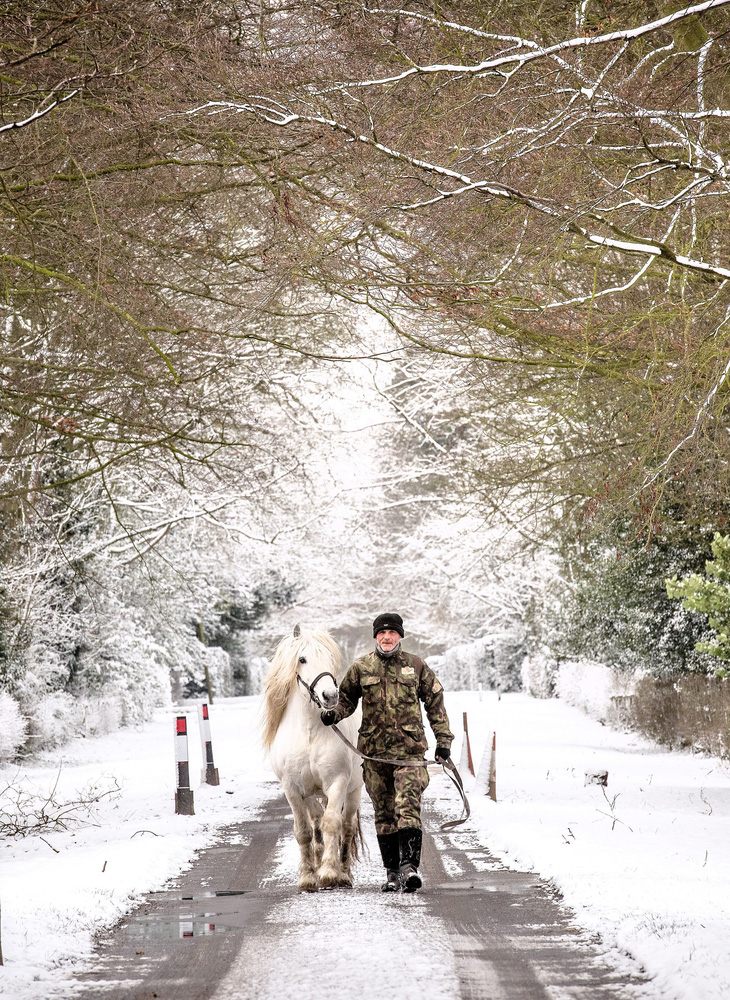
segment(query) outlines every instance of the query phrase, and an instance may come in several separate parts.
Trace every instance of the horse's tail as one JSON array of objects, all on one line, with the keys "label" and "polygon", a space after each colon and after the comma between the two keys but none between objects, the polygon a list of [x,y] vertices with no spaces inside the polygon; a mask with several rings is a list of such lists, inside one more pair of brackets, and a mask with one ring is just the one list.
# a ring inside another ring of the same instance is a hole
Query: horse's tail
[{"label": "horse's tail", "polygon": [[360,810],[357,811],[357,825],[354,832],[350,846],[350,856],[353,863],[356,863],[361,860],[361,855],[369,855],[363,833]]}]

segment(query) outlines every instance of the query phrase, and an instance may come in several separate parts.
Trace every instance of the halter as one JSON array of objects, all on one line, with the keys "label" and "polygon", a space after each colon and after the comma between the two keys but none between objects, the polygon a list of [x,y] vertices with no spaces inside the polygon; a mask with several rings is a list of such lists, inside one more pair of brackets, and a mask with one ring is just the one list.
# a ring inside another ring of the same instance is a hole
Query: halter
[{"label": "halter", "polygon": [[315,686],[323,677],[328,676],[332,678],[336,688],[338,687],[337,679],[330,671],[323,671],[315,677],[310,685],[297,672],[296,676],[299,683],[305,687],[309,694],[311,701],[322,711],[324,707],[314,690]]}]

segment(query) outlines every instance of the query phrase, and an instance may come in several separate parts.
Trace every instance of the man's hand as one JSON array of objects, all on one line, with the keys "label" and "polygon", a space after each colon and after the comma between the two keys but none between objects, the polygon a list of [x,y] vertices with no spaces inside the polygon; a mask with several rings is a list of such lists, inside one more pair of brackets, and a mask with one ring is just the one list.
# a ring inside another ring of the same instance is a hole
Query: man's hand
[{"label": "man's hand", "polygon": [[331,710],[323,710],[320,715],[322,723],[326,726],[330,726],[334,724],[336,720],[336,714],[335,710],[329,709]]},{"label": "man's hand", "polygon": [[435,761],[438,763],[445,763],[450,757],[450,749],[443,747],[437,747],[435,751]]}]

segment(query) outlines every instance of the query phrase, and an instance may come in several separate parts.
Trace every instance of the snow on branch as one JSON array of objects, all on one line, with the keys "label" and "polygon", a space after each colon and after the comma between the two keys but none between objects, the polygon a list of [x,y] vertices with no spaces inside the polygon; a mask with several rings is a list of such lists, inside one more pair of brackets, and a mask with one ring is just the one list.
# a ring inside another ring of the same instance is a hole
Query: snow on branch
[{"label": "snow on branch", "polygon": [[[708,263],[673,251],[662,242],[623,232],[598,213],[586,212],[581,214],[611,229],[617,235],[607,236],[594,232],[574,220],[582,213],[568,205],[560,206],[526,193],[509,185],[475,179],[459,171],[430,162],[385,145],[371,136],[360,134],[345,123],[317,114],[303,114],[291,111],[272,99],[254,98],[255,103],[240,103],[221,101],[210,101],[184,113],[193,114],[204,112],[219,113],[229,110],[238,113],[249,113],[277,127],[285,128],[298,123],[323,126],[347,136],[348,141],[365,144],[393,160],[411,165],[422,171],[458,182],[462,187],[454,191],[440,191],[438,197],[421,204],[426,205],[439,200],[478,190],[493,197],[521,204],[532,210],[559,220],[567,231],[583,237],[594,244],[612,249],[622,253],[641,254],[667,261],[686,269],[722,278],[730,278],[730,268]],[[404,211],[415,209],[418,205],[396,206]]]},{"label": "snow on branch", "polygon": [[14,121],[0,126],[0,133],[14,129],[19,129],[29,125],[43,117],[55,108],[60,105],[71,99],[79,93],[79,89],[75,89],[67,95],[61,98],[55,100],[45,108],[36,111],[26,119],[18,121]]},{"label": "snow on branch", "polygon": [[7,837],[24,837],[50,831],[60,832],[75,827],[92,823],[95,807],[107,800],[118,798],[122,792],[116,778],[111,778],[108,785],[90,785],[69,798],[61,797],[58,792],[60,768],[54,786],[46,793],[38,792],[30,788],[25,780],[8,781],[0,791],[0,835]]},{"label": "snow on branch", "polygon": [[[535,60],[552,57],[564,52],[615,42],[629,42],[693,16],[730,5],[730,0],[705,0],[705,2],[686,7],[663,17],[631,29],[624,29],[591,36],[579,36],[544,47],[525,39],[507,39],[516,41],[521,49],[529,50],[495,56],[473,65],[461,64],[433,64],[421,66],[416,65],[395,76],[338,83],[337,88],[361,88],[396,83],[413,76],[443,73],[478,74],[511,66],[519,68]],[[414,16],[409,10],[388,12],[405,16]],[[501,36],[494,35],[495,40],[508,40]],[[380,13],[380,8],[372,11]],[[446,26],[451,22],[441,22]]]},{"label": "snow on branch", "polygon": [[[706,415],[713,400],[717,395],[725,382],[730,378],[730,361],[728,361],[720,377],[715,383],[708,395],[697,411],[692,429],[672,450],[656,469],[653,475],[644,481],[640,489],[636,492],[635,496],[654,483],[676,454],[687,444],[696,437],[704,416]],[[721,328],[730,318],[730,309],[727,310]]]}]

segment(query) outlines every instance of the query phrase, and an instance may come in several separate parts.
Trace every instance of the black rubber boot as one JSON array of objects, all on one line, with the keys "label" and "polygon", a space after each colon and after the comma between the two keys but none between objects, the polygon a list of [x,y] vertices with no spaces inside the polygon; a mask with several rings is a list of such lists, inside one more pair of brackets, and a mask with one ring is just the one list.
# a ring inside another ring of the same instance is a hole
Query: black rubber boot
[{"label": "black rubber boot", "polygon": [[400,860],[399,872],[401,885],[404,892],[413,892],[421,888],[422,881],[418,873],[422,842],[422,830],[415,828],[405,828],[398,831],[398,837]]},{"label": "black rubber boot", "polygon": [[383,862],[386,869],[386,881],[382,887],[382,892],[396,892],[400,890],[399,867],[400,862],[399,845],[399,835],[395,833],[377,836]]}]

